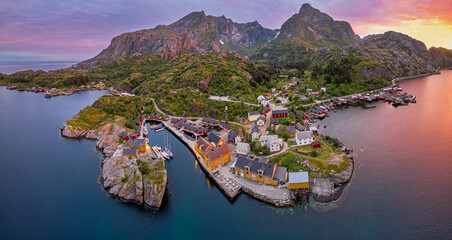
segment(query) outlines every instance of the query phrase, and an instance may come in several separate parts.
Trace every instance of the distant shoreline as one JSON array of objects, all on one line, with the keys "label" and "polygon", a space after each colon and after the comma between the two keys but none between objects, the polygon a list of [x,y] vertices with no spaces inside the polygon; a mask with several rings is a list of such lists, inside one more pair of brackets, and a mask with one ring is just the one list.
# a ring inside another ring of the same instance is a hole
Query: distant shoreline
[{"label": "distant shoreline", "polygon": [[69,67],[78,63],[78,61],[0,61],[0,73],[9,75],[20,71],[31,70],[35,70],[33,71],[39,70],[48,71],[61,69]]}]

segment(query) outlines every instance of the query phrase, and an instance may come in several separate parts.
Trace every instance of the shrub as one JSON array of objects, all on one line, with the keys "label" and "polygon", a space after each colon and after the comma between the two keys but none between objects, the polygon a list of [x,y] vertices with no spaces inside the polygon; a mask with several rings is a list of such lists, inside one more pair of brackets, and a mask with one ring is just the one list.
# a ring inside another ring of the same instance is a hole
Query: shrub
[{"label": "shrub", "polygon": [[316,152],[315,150],[311,152],[311,156],[313,157],[317,157],[318,155],[317,150]]}]

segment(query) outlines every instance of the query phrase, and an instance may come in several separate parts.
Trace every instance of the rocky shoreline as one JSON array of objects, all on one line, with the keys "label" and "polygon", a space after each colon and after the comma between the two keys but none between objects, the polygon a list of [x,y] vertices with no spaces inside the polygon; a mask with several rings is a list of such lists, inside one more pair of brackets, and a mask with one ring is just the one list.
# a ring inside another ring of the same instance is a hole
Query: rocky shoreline
[{"label": "rocky shoreline", "polygon": [[[118,118],[112,123],[107,123],[95,129],[87,130],[79,130],[72,127],[65,122],[61,127],[60,132],[63,137],[81,139],[97,140],[96,149],[104,155],[100,165],[101,173],[99,177],[99,182],[102,186],[109,196],[116,198],[124,202],[132,202],[153,210],[159,210],[165,193],[167,182],[167,174],[164,161],[160,159],[152,159],[149,153],[144,153],[135,158],[122,156],[122,146],[118,141],[120,133],[127,130],[120,122]],[[143,174],[140,170],[143,166],[153,174],[149,173]]]},{"label": "rocky shoreline", "polygon": [[347,168],[340,173],[336,173],[330,178],[311,178],[310,181],[311,196],[313,197],[316,202],[324,203],[338,200],[342,195],[344,189],[348,184],[351,180],[354,172],[354,160],[352,156],[348,155],[349,160],[349,164]]}]

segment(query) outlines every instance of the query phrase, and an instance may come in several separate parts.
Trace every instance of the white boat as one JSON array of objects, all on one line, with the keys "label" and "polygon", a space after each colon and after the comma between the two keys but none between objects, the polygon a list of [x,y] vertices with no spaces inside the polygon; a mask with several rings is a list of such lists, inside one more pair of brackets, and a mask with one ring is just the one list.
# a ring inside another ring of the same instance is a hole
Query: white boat
[{"label": "white boat", "polygon": [[165,152],[170,156],[168,157],[173,158],[174,156],[172,152],[167,148],[165,146]]},{"label": "white boat", "polygon": [[165,144],[164,150],[168,155],[171,159],[172,158],[174,157],[173,153],[168,149],[170,148],[169,145],[168,134],[167,136],[168,132],[165,132],[164,135],[164,146]]},{"label": "white boat", "polygon": [[162,149],[161,148],[160,152],[163,157],[167,160],[171,159],[170,158],[168,154],[169,153],[167,153]]}]

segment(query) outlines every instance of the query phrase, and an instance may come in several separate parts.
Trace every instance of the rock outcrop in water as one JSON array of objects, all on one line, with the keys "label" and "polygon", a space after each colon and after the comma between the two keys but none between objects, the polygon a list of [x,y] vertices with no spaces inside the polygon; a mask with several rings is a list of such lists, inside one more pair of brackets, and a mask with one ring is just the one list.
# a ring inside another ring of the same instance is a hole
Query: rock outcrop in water
[{"label": "rock outcrop in water", "polygon": [[99,178],[100,182],[109,195],[125,202],[132,202],[157,211],[160,207],[165,193],[167,182],[167,173],[165,167],[164,161],[160,159],[152,159],[148,153],[142,153],[135,157],[128,157],[122,156],[122,146],[119,141],[119,134],[127,130],[120,119],[116,119],[113,123],[106,123],[94,129],[82,130],[72,126],[66,122],[61,126],[61,135],[70,138],[74,138],[97,139],[96,148],[103,153],[104,157],[101,163],[101,168],[102,172]]},{"label": "rock outcrop in water", "polygon": [[311,178],[310,182],[311,194],[316,202],[329,202],[334,201],[340,198],[345,187],[348,184],[352,177],[354,168],[354,162],[352,158],[350,158],[349,164],[347,168],[341,172],[335,174],[330,178]]}]

